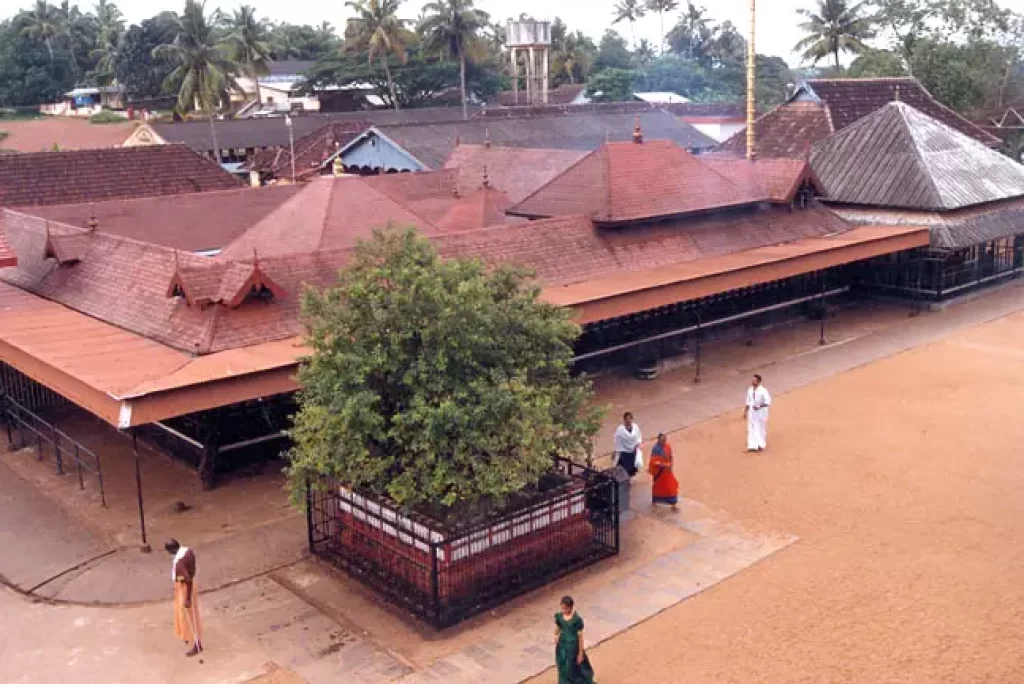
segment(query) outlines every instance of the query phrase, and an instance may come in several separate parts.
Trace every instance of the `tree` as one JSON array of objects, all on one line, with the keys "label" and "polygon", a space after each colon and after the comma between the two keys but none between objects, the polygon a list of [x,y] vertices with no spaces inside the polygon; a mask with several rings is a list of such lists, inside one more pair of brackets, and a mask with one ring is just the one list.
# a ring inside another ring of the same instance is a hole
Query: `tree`
[{"label": "tree", "polygon": [[580,31],[571,32],[561,19],[556,18],[551,25],[551,50],[552,56],[549,68],[555,86],[562,85],[567,81],[571,84],[583,82],[591,71],[596,59],[597,47],[591,39]]},{"label": "tree", "polygon": [[669,12],[678,8],[678,4],[677,0],[646,0],[646,6],[650,11],[658,13],[660,21],[660,44],[661,54],[665,53],[665,39],[664,16],[665,12]]},{"label": "tree", "polygon": [[466,85],[466,63],[470,55],[482,53],[484,47],[480,35],[481,30],[489,25],[489,16],[484,12],[473,7],[473,0],[436,0],[425,5],[423,9],[424,16],[418,27],[424,41],[424,48],[429,51],[437,51],[440,55],[458,60],[460,67],[460,88],[463,118],[468,120],[468,103]]},{"label": "tree", "polygon": [[632,67],[633,57],[624,38],[612,29],[607,29],[603,35],[598,45],[597,54],[592,67],[596,72],[606,69],[620,69],[627,70]]},{"label": "tree", "polygon": [[635,29],[635,23],[646,15],[646,8],[641,0],[620,0],[620,2],[615,6],[613,24],[617,24],[623,21],[628,22],[631,28],[632,42],[635,49],[637,45]]},{"label": "tree", "polygon": [[42,41],[28,36],[24,29],[32,20],[30,12],[22,12],[11,19],[0,23],[0,107],[33,106],[43,102],[54,102],[61,98],[64,92],[73,87],[75,82],[75,72],[69,56],[65,51],[56,51],[52,57]]},{"label": "tree", "polygon": [[173,42],[177,34],[177,15],[172,12],[163,12],[128,29],[119,43],[117,57],[114,63],[114,76],[130,98],[153,98],[164,92],[164,84],[175,67],[165,58],[153,53],[160,46]]},{"label": "tree", "polygon": [[619,102],[633,100],[633,81],[634,75],[632,71],[625,69],[609,68],[597,72],[591,76],[587,83],[586,94],[590,99],[596,102]]},{"label": "tree", "polygon": [[242,5],[232,16],[228,24],[229,32],[225,41],[229,57],[241,67],[243,72],[253,81],[256,101],[263,104],[258,77],[269,75],[270,50],[269,35],[265,22],[256,18],[255,11],[251,6]]},{"label": "tree", "polygon": [[107,0],[100,0],[95,6],[95,23],[97,28],[95,45],[89,52],[89,57],[96,63],[92,76],[99,85],[109,85],[115,78],[115,73],[120,56],[121,42],[124,35],[124,22],[120,11],[117,6]]},{"label": "tree", "polygon": [[675,26],[670,30],[666,37],[670,51],[685,58],[696,60],[707,66],[710,62],[710,52],[715,33],[715,29],[711,21],[706,15],[706,8],[695,6],[692,2],[688,2],[686,9],[681,15]]},{"label": "tree", "polygon": [[858,56],[846,71],[847,76],[853,78],[879,78],[907,76],[907,71],[903,57],[896,52],[885,50],[870,50]]},{"label": "tree", "polygon": [[535,484],[552,468],[552,456],[559,454],[579,460],[587,456],[600,421],[588,380],[570,375],[573,345],[580,331],[566,310],[541,302],[539,287],[527,284],[524,273],[502,267],[489,271],[478,261],[440,260],[429,241],[408,230],[376,232],[372,240],[358,244],[352,261],[332,288],[305,293],[301,309],[312,354],[299,369],[299,410],[294,418],[289,474],[296,494],[301,494],[307,481],[326,476],[408,508],[479,511]]},{"label": "tree", "polygon": [[58,37],[66,34],[66,25],[60,12],[45,0],[37,0],[29,16],[29,22],[22,29],[22,34],[45,44],[51,61],[54,59],[53,41]]},{"label": "tree", "polygon": [[392,101],[396,111],[399,107],[398,99],[395,93],[389,58],[393,56],[401,63],[405,64],[407,57],[407,46],[409,41],[405,27],[406,21],[397,17],[397,12],[402,0],[350,0],[345,4],[354,9],[358,16],[349,20],[349,33],[359,49],[365,50],[369,63],[379,59],[387,76]]},{"label": "tree", "polygon": [[868,49],[864,42],[874,36],[870,20],[865,16],[866,6],[865,2],[857,2],[851,6],[846,0],[817,0],[817,11],[802,9],[796,11],[808,20],[798,26],[807,36],[796,44],[794,49],[802,52],[802,59],[815,64],[830,55],[834,56],[835,64],[839,68],[839,52],[848,52],[859,54]]},{"label": "tree", "polygon": [[215,10],[208,16],[205,12],[205,4],[194,0],[186,0],[184,11],[176,20],[177,35],[172,43],[156,48],[155,54],[174,64],[175,68],[166,79],[166,88],[178,91],[177,108],[181,113],[196,109],[206,114],[209,119],[216,161],[220,164],[221,158],[214,123],[215,114],[223,102],[230,97],[230,92],[239,90],[235,77],[239,66],[229,59],[220,45],[215,28],[221,16],[219,10]]},{"label": "tree", "polygon": [[634,52],[637,63],[641,70],[645,70],[655,59],[657,55],[653,46],[647,38],[641,39]]},{"label": "tree", "polygon": [[282,61],[292,59],[299,60],[314,61],[337,53],[341,46],[341,42],[330,23],[325,21],[317,27],[280,23],[273,25],[269,30],[270,56],[275,61]]}]

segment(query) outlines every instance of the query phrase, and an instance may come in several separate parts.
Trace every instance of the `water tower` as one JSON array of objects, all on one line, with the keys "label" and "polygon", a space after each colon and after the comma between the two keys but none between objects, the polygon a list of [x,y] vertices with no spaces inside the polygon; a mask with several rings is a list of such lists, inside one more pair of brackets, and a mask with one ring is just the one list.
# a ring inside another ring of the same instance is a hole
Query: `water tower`
[{"label": "water tower", "polygon": [[515,104],[520,104],[519,95],[519,70],[518,55],[520,51],[525,51],[527,56],[526,69],[526,104],[548,104],[549,66],[549,56],[551,45],[550,22],[523,19],[519,20],[508,19],[506,30],[506,44],[510,51],[515,98]]}]

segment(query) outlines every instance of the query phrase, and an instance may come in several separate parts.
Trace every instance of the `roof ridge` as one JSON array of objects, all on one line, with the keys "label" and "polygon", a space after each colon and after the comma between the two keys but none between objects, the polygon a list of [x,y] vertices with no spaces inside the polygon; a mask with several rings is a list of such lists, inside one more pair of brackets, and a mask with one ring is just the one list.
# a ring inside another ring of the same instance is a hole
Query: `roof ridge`
[{"label": "roof ridge", "polygon": [[848,77],[826,78],[805,79],[804,83],[853,82],[894,82],[898,81],[903,82],[915,82],[920,83],[916,77],[910,76],[900,76],[898,77]]},{"label": "roof ridge", "polygon": [[567,167],[561,172],[536,189],[513,206],[518,206],[523,204],[532,198],[562,177],[593,156],[599,153],[602,148],[598,148],[586,153],[577,160]]},{"label": "roof ridge", "polygon": [[930,123],[936,124],[942,128],[946,134],[953,133],[955,138],[963,137],[987,151],[992,151],[983,144],[948,126],[942,122],[921,112],[906,102],[891,102],[880,110],[895,109],[898,113],[901,122],[912,142],[915,155],[932,190],[934,198],[938,201],[934,206],[941,210],[948,209],[944,196],[933,173],[932,167],[927,161],[921,148],[922,141],[916,133],[908,117],[922,117]]}]

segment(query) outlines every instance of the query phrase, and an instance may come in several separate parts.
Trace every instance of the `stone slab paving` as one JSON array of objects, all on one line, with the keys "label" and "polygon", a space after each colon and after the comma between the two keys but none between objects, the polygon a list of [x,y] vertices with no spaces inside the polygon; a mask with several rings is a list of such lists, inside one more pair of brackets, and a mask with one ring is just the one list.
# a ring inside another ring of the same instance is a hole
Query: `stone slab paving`
[{"label": "stone slab paving", "polygon": [[[677,511],[664,509],[652,510],[641,505],[635,514],[652,516],[665,523],[676,526],[700,537],[697,541],[677,550],[666,553],[614,580],[574,596],[586,623],[586,641],[591,647],[720,582],[797,541],[795,536],[752,532],[696,501],[684,500]],[[403,684],[464,683],[512,684],[536,675],[550,668],[553,663],[552,626],[539,624],[525,630],[492,632],[454,654],[435,661],[428,667],[398,680]],[[638,498],[649,485],[637,481],[634,494]],[[623,525],[623,534],[629,534],[629,522]]]}]

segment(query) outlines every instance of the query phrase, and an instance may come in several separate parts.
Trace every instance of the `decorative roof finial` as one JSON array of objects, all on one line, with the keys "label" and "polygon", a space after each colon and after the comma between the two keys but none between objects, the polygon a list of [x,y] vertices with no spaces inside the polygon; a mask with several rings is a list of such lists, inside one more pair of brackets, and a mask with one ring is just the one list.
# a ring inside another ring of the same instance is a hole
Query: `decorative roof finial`
[{"label": "decorative roof finial", "polygon": [[643,143],[643,134],[641,126],[640,116],[636,114],[635,120],[635,124],[633,132],[633,142],[639,144]]},{"label": "decorative roof finial", "polygon": [[460,134],[458,130],[456,130],[455,135],[455,145],[456,147],[460,146]]},{"label": "decorative roof finial", "polygon": [[175,271],[176,273],[179,271],[180,267],[178,251],[175,247],[173,251]]},{"label": "decorative roof finial", "polygon": [[489,177],[487,167],[485,164],[483,167],[483,179],[482,188],[490,188]]},{"label": "decorative roof finial", "polygon": [[87,226],[90,231],[95,231],[98,226],[98,221],[95,215],[94,206],[93,204],[90,204],[90,216],[87,222]]},{"label": "decorative roof finial", "polygon": [[485,128],[485,139],[484,143],[485,147],[490,148],[491,146],[491,140],[489,132],[489,127]]},{"label": "decorative roof finial", "polygon": [[894,88],[894,101],[899,102],[900,100],[900,88],[899,84],[896,84]]},{"label": "decorative roof finial", "polygon": [[254,268],[258,268],[259,267],[259,263],[257,251],[256,247],[254,245],[253,250],[253,264]]}]

